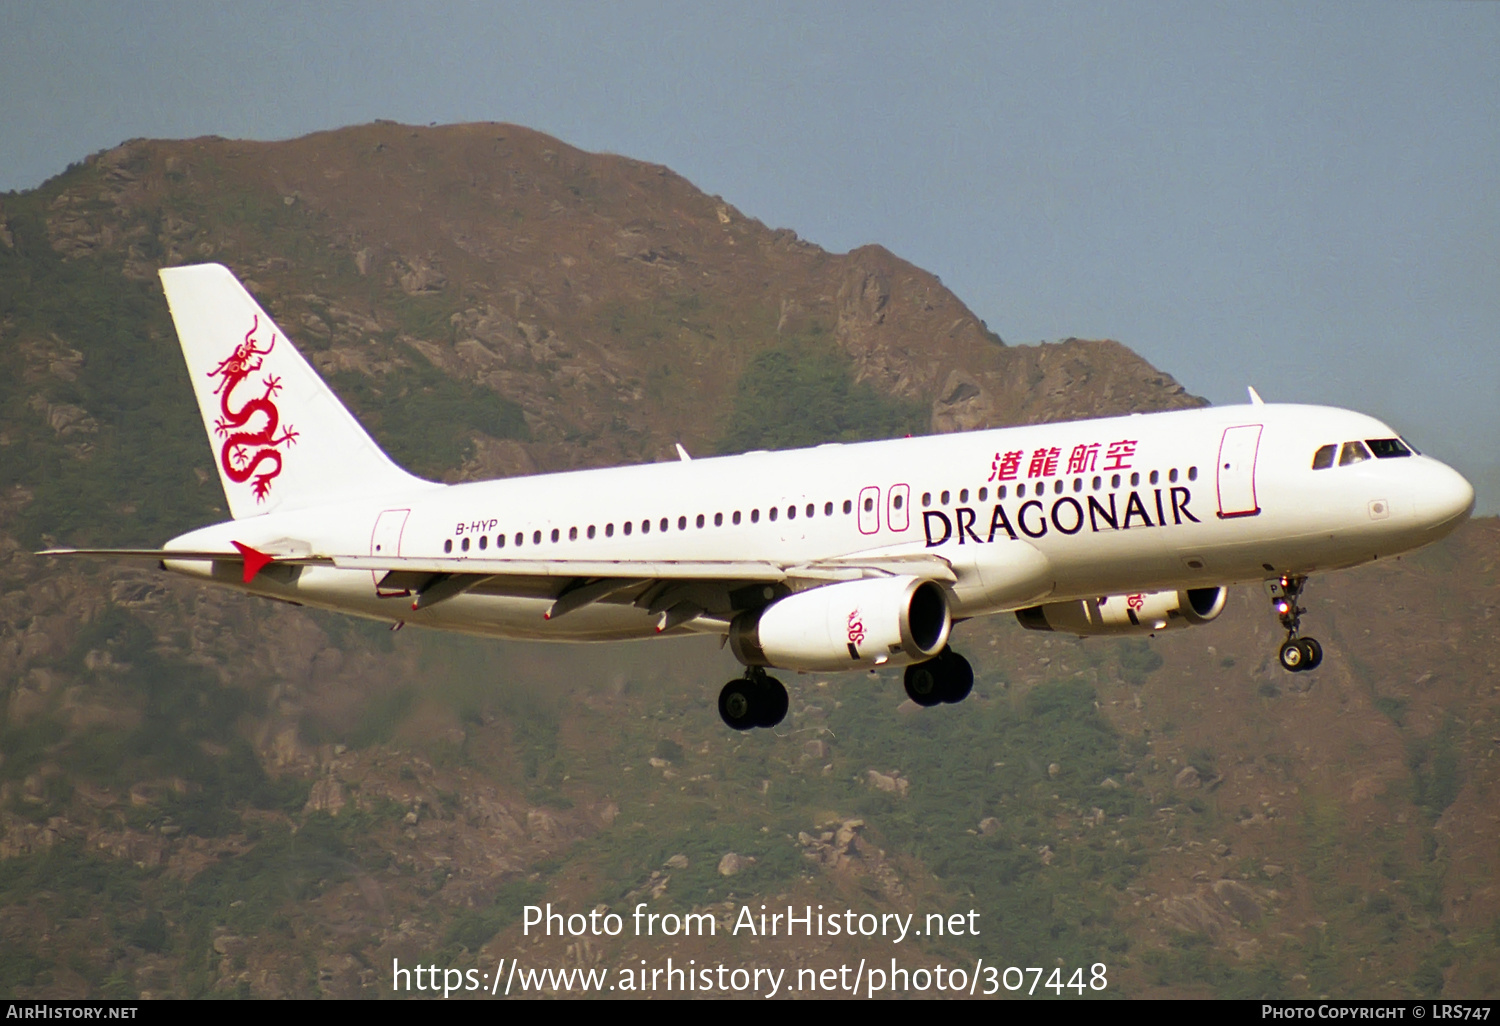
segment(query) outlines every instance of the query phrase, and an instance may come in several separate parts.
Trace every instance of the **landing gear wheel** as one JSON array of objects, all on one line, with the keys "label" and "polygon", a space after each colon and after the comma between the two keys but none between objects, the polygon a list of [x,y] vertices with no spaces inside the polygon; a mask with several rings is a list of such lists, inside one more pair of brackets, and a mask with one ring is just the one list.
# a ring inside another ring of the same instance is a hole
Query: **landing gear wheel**
[{"label": "landing gear wheel", "polygon": [[906,668],[904,678],[906,692],[913,702],[920,706],[929,707],[939,704],[960,702],[971,693],[973,682],[973,671],[967,659],[946,647],[939,655],[928,661],[911,665]]},{"label": "landing gear wheel", "polygon": [[955,704],[962,701],[971,693],[974,679],[972,668],[966,658],[950,649],[945,649],[939,659],[945,662],[942,701],[949,704]]},{"label": "landing gear wheel", "polygon": [[1305,657],[1304,669],[1311,670],[1320,665],[1323,657],[1323,650],[1319,642],[1312,638],[1303,638],[1298,640],[1298,644],[1303,649]]},{"label": "landing gear wheel", "polygon": [[761,693],[758,697],[757,709],[760,715],[756,725],[765,728],[775,727],[783,720],[789,710],[789,696],[783,684],[775,678],[763,675],[758,681]]},{"label": "landing gear wheel", "polygon": [[769,676],[757,667],[747,671],[745,676],[728,682],[721,691],[719,698],[719,710],[721,717],[730,728],[742,731],[757,727],[773,728],[784,719],[789,707],[789,698],[786,690],[779,680]]},{"label": "landing gear wheel", "polygon": [[1279,652],[1279,660],[1284,669],[1290,672],[1300,672],[1307,668],[1309,660],[1309,654],[1300,641],[1295,639],[1289,639],[1281,645]]},{"label": "landing gear wheel", "polygon": [[755,681],[744,678],[738,678],[727,683],[721,691],[718,703],[719,710],[722,720],[732,729],[742,731],[747,730],[759,725],[757,714],[759,710],[756,700],[759,689]]},{"label": "landing gear wheel", "polygon": [[916,704],[923,707],[931,707],[943,702],[942,678],[938,658],[926,662],[909,665],[904,672],[904,686],[909,698]]}]

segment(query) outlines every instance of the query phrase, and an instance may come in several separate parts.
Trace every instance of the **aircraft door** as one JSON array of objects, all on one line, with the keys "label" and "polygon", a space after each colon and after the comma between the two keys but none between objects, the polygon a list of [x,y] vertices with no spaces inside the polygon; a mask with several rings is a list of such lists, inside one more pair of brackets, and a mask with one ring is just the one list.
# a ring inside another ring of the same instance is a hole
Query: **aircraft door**
[{"label": "aircraft door", "polygon": [[1245,425],[1226,428],[1221,441],[1216,472],[1219,507],[1218,516],[1223,519],[1258,515],[1259,511],[1254,477],[1263,425]]},{"label": "aircraft door", "polygon": [[910,494],[909,484],[893,484],[888,491],[887,525],[891,531],[896,532],[906,531],[909,527],[910,519]]},{"label": "aircraft door", "polygon": [[868,535],[878,533],[880,525],[880,488],[872,486],[863,488],[859,493],[857,508],[858,526],[861,533]]},{"label": "aircraft door", "polygon": [[[369,555],[399,557],[401,553],[401,543],[405,525],[410,513],[409,509],[383,510],[377,518],[372,534]],[[408,595],[410,591],[405,589],[393,590],[379,588],[379,582],[386,572],[381,570],[376,570],[371,572],[376,586],[377,595],[381,597],[391,597]]]}]

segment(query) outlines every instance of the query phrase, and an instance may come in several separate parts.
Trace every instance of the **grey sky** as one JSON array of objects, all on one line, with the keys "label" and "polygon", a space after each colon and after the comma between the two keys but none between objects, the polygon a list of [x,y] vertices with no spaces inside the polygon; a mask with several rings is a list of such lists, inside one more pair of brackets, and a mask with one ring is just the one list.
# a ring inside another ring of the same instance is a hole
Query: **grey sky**
[{"label": "grey sky", "polygon": [[1073,336],[1117,338],[1215,403],[1240,402],[1250,382],[1269,400],[1324,402],[1372,412],[1472,478],[1486,513],[1500,510],[1500,4],[948,4],[514,4],[48,4],[0,0],[0,189],[30,188],[84,155],[136,136],[282,138],[382,117],[418,123],[489,120],[520,122],[579,146],[664,163],[753,216],[837,251],[875,241],[937,274],[1011,343]]}]

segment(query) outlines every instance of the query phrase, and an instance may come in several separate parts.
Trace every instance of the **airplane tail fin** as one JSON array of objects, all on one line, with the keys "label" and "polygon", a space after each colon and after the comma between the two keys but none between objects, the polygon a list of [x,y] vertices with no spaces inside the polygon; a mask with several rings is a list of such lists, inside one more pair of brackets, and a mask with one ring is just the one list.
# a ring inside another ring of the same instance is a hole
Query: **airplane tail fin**
[{"label": "airplane tail fin", "polygon": [[428,483],[407,473],[390,460],[232,273],[220,264],[165,268],[160,274],[232,517],[240,519],[279,510],[293,510],[381,493],[422,487]]}]

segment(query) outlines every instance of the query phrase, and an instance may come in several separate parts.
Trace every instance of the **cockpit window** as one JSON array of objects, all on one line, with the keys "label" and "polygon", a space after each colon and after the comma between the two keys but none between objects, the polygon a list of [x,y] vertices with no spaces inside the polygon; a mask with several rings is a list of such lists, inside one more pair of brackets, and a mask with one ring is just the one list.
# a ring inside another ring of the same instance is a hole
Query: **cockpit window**
[{"label": "cockpit window", "polygon": [[1346,441],[1343,445],[1339,461],[1340,466],[1350,465],[1370,459],[1370,453],[1363,443],[1359,441]]},{"label": "cockpit window", "polygon": [[1338,448],[1337,444],[1330,444],[1319,447],[1313,458],[1312,465],[1313,470],[1327,469],[1333,466],[1336,453]]},{"label": "cockpit window", "polygon": [[1411,450],[1399,439],[1393,438],[1366,440],[1366,443],[1376,458],[1384,459],[1389,458],[1406,457],[1412,455]]}]

